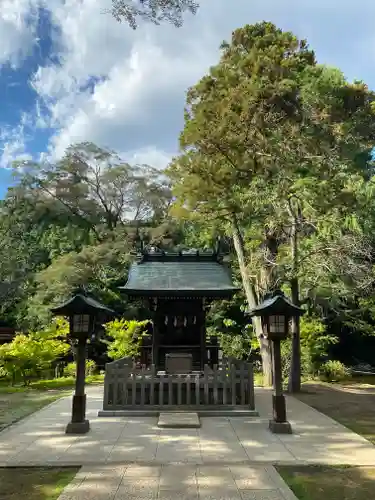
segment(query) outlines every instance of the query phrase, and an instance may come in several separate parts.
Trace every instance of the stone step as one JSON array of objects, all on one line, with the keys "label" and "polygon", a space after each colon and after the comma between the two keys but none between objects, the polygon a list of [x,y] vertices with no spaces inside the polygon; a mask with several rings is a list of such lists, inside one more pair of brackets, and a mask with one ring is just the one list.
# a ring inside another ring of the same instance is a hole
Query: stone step
[{"label": "stone step", "polygon": [[[137,417],[158,417],[163,408],[165,413],[176,413],[175,408],[171,408],[160,407],[156,406],[144,407],[138,410],[135,410],[131,407],[121,410],[98,410],[98,417],[126,417],[130,418]],[[255,410],[250,410],[243,407],[229,407],[217,405],[216,408],[206,409],[208,408],[201,405],[200,409],[196,410],[199,417],[259,417],[259,412]],[[195,409],[187,408],[191,414]]]},{"label": "stone step", "polygon": [[200,420],[198,414],[195,412],[160,412],[158,422],[158,427],[165,428],[200,428],[201,426]]}]

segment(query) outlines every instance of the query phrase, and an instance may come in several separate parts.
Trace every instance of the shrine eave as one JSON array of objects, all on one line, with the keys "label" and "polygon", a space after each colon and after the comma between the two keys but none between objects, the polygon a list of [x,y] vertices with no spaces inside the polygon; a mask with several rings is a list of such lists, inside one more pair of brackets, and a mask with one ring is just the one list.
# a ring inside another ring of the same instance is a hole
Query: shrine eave
[{"label": "shrine eave", "polygon": [[127,283],[119,289],[128,295],[145,297],[156,296],[174,296],[185,297],[189,295],[196,297],[231,297],[239,290],[232,282],[229,270],[226,266],[214,260],[202,260],[196,256],[193,260],[184,256],[180,257],[177,261],[174,256],[161,255],[160,257],[152,256],[151,260],[134,263],[130,266]]},{"label": "shrine eave", "polygon": [[214,289],[210,290],[206,289],[144,289],[132,289],[125,286],[120,287],[121,292],[132,298],[141,297],[149,298],[153,297],[169,299],[179,298],[190,299],[202,298],[211,299],[231,299],[236,293],[240,291],[240,288],[234,287],[226,289]]}]

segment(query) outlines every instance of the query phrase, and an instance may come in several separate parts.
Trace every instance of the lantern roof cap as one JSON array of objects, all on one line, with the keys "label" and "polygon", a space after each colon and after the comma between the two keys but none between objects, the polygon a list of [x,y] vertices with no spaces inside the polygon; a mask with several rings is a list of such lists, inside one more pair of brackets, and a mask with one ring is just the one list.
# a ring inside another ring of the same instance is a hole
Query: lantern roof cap
[{"label": "lantern roof cap", "polygon": [[114,311],[103,304],[96,299],[84,288],[80,288],[73,292],[73,296],[61,304],[51,309],[52,314],[56,316],[67,316],[73,314],[89,314],[102,313],[108,315],[114,314]]},{"label": "lantern roof cap", "polygon": [[263,302],[262,302],[252,309],[248,311],[248,315],[252,317],[257,316],[267,316],[274,315],[278,314],[288,316],[302,316],[305,312],[305,310],[297,306],[290,301],[281,290],[276,290],[265,295]]}]

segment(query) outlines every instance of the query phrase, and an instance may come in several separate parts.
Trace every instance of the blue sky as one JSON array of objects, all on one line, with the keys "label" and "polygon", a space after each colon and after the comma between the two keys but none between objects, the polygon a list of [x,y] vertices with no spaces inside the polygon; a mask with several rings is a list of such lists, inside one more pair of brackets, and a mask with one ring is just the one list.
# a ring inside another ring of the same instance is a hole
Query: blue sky
[{"label": "blue sky", "polygon": [[144,23],[136,32],[104,13],[111,0],[1,0],[0,24],[0,198],[12,181],[9,167],[13,160],[31,158],[38,159],[42,153],[53,159],[60,157],[69,144],[85,140],[116,149],[127,161],[147,163],[163,167],[177,150],[177,138],[183,124],[183,109],[186,89],[197,81],[218,58],[218,47],[223,39],[229,39],[232,30],[245,24],[268,20],[307,39],[316,52],[319,62],[340,67],[349,79],[362,79],[375,88],[374,72],[375,40],[372,23],[375,13],[375,1],[362,0],[360,10],[356,3],[345,0],[307,0],[303,2],[293,0],[202,0],[198,15],[187,17],[183,28],[179,29],[169,26],[156,27]]},{"label": "blue sky", "polygon": [[[36,104],[39,96],[31,84],[31,80],[40,65],[44,65],[46,61],[54,60],[52,36],[53,28],[48,10],[41,8],[38,11],[38,19],[35,28],[35,36],[36,42],[28,53],[15,68],[11,59],[4,62],[0,70],[0,94],[2,98],[2,104],[0,114],[0,124],[2,132],[9,133],[17,129],[24,120],[25,115],[34,115]],[[36,130],[24,123],[24,133],[27,144],[25,151],[32,156],[37,156],[47,148],[49,140],[53,133],[51,129],[42,129]],[[6,168],[11,162],[7,164],[2,164],[0,170],[0,196],[3,197],[6,192],[7,187],[13,183],[13,179],[10,168]],[[4,145],[6,139],[0,142],[0,146]],[[26,14],[26,27],[28,23]]]}]

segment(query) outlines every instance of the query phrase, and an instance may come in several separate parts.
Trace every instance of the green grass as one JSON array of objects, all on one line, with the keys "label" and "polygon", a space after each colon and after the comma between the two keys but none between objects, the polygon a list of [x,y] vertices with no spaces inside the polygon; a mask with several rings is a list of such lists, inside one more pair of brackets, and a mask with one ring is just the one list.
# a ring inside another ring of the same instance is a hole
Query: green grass
[{"label": "green grass", "polygon": [[[0,431],[6,427],[33,413],[38,410],[64,396],[69,395],[75,384],[75,377],[63,377],[56,379],[35,381],[26,387],[19,385],[15,386],[5,385],[4,380],[0,385]],[[86,377],[86,384],[99,384],[104,382],[104,375],[94,375]]]},{"label": "green grass", "polygon": [[375,499],[375,467],[322,466],[315,465],[301,466],[276,466],[277,470],[295,494],[299,500],[370,500]]},{"label": "green grass", "polygon": [[0,391],[0,431],[10,425],[28,416],[38,410],[64,396],[70,393],[67,391],[44,391],[46,392],[31,390],[26,391],[10,392],[4,392]]},{"label": "green grass", "polygon": [[[305,383],[302,387],[302,392],[294,396],[364,437],[375,445],[375,421],[374,417],[375,399],[375,376],[353,376],[340,382],[328,383],[317,381]],[[375,467],[321,466],[277,466],[278,471],[300,500],[366,500],[375,499]]]},{"label": "green grass", "polygon": [[338,382],[339,384],[350,385],[360,385],[358,384],[365,385],[374,385],[375,387],[375,375],[354,375],[347,378],[346,378],[342,381]]},{"label": "green grass", "polygon": [[28,468],[0,468],[0,500],[56,500],[64,489],[73,479],[79,469],[78,467],[57,468],[57,467],[32,467]]},{"label": "green grass", "polygon": [[[29,386],[25,386],[18,384],[14,386],[10,386],[8,382],[4,382],[4,381],[0,383],[0,393],[12,393],[21,392],[25,393],[31,390],[39,390],[43,391],[51,389],[67,389],[74,388],[75,384],[75,377],[71,376],[67,377],[63,377],[54,379],[43,379],[31,382]],[[98,375],[91,375],[86,377],[86,384],[89,385],[101,384],[104,383],[104,375]]]},{"label": "green grass", "polygon": [[293,395],[295,397],[364,437],[375,445],[375,421],[374,417],[375,399],[375,386],[368,384],[365,385],[356,383],[351,378],[350,383],[344,382],[332,384],[317,382],[312,382],[303,384],[301,393]]},{"label": "green grass", "polygon": [[[70,394],[70,390],[74,389],[75,377],[63,377],[51,380],[39,380],[31,383],[29,386],[25,387],[19,385],[13,387],[2,383],[0,386],[0,431],[12,424],[51,403],[62,397]],[[104,375],[93,375],[86,377],[86,384],[99,384],[104,382]]]},{"label": "green grass", "polygon": [[[32,389],[41,390],[51,389],[70,388],[74,388],[75,384],[75,377],[72,376],[68,377],[63,377],[55,379],[45,380],[39,380],[31,383],[30,386]],[[86,377],[86,384],[89,385],[101,384],[104,383],[104,375],[101,375],[91,375]]]}]

